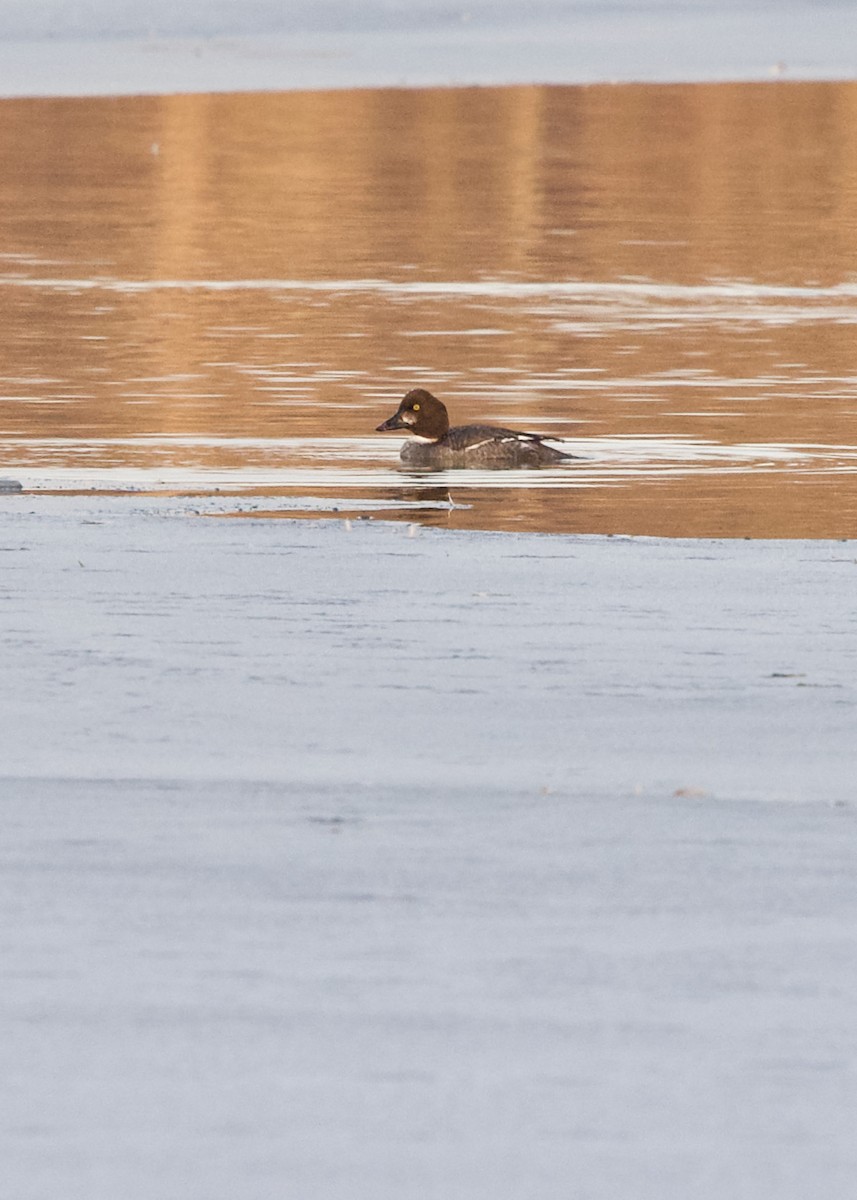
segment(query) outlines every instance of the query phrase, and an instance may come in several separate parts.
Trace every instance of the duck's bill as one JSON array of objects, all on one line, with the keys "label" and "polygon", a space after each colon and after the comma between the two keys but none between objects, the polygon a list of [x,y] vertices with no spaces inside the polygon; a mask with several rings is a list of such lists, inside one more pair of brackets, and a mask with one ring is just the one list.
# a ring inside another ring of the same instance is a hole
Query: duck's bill
[{"label": "duck's bill", "polygon": [[391,431],[408,427],[402,419],[398,411],[376,428],[376,432],[382,432]]}]

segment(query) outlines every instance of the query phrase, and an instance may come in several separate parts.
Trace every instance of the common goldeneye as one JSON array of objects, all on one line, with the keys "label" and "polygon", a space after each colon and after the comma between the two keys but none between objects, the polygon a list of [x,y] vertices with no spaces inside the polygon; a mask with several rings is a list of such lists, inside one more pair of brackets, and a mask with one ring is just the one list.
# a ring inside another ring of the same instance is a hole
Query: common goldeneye
[{"label": "common goldeneye", "polygon": [[376,428],[379,433],[403,429],[410,435],[402,447],[400,456],[403,464],[417,468],[439,470],[465,468],[497,469],[532,468],[549,465],[577,457],[546,445],[543,435],[484,425],[469,425],[450,428],[448,413],[444,404],[424,388],[416,388],[406,394],[395,414]]}]

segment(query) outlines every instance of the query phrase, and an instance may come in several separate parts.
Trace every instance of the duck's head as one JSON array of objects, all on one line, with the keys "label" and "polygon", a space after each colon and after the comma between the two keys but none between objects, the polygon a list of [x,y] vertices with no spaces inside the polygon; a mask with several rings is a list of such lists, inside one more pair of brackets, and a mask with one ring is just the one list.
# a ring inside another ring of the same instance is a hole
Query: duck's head
[{"label": "duck's head", "polygon": [[449,429],[449,418],[444,404],[425,389],[418,388],[410,391],[404,397],[395,413],[377,428],[378,432],[405,430],[410,436],[429,442],[436,442],[445,435]]}]

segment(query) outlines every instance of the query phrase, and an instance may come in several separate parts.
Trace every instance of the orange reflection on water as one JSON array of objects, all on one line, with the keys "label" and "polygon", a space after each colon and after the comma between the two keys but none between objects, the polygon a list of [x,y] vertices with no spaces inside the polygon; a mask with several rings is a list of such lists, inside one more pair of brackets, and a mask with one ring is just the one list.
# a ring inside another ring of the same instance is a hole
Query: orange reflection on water
[{"label": "orange reflection on water", "polygon": [[[857,84],[731,85],[452,89],[1,102],[0,433],[3,473],[46,488],[86,467],[97,486],[115,486],[129,470],[150,471],[153,488],[165,463],[195,488],[202,468],[216,487],[248,487],[240,472],[263,464],[295,496],[307,439],[317,442],[312,464],[331,468],[330,486],[378,498],[405,487],[374,428],[405,389],[418,383],[443,396],[457,421],[488,420],[580,439],[646,439],[652,460],[603,480],[569,476],[568,486],[534,487],[509,477],[473,492],[472,506],[423,519],[479,527],[736,536],[848,536],[857,515],[854,462],[857,205]],[[643,468],[669,462],[676,439],[753,450],[739,470],[719,468],[704,456],[656,479]]]}]

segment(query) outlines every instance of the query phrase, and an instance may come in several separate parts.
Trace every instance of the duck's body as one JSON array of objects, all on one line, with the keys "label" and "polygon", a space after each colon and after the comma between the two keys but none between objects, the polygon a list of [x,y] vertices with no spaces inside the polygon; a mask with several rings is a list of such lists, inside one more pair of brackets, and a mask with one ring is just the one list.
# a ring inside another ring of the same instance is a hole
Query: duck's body
[{"label": "duck's body", "polygon": [[575,457],[546,444],[544,435],[485,425],[469,425],[450,428],[447,411],[442,402],[424,389],[412,389],[404,398],[395,414],[378,427],[378,431],[405,430],[410,436],[402,448],[400,456],[403,464],[418,469],[439,470],[468,468],[495,469],[535,468],[558,463]]}]

